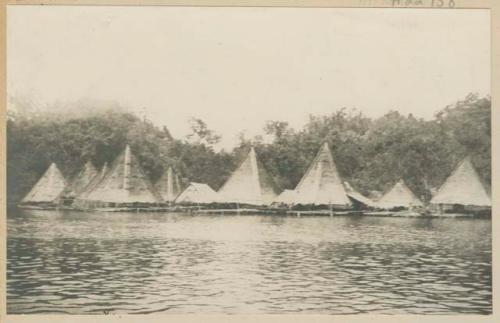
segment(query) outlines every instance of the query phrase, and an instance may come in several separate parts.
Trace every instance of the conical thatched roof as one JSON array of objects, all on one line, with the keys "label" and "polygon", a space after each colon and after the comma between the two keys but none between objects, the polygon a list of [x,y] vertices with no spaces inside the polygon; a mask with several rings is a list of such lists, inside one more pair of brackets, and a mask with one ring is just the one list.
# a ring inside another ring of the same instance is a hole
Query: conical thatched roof
[{"label": "conical thatched roof", "polygon": [[387,209],[399,207],[403,207],[422,206],[423,204],[407,186],[403,180],[399,180],[386,194],[384,194],[380,200],[376,202],[376,205],[381,208],[387,208]]},{"label": "conical thatched roof", "polygon": [[273,203],[284,204],[289,204],[289,205],[293,204],[296,198],[295,196],[297,191],[293,190],[286,189],[274,199]]},{"label": "conical thatched roof", "polygon": [[348,197],[349,197],[354,200],[358,201],[358,202],[370,207],[375,206],[375,203],[370,199],[366,197],[357,191],[351,186],[349,182],[345,181],[344,184]]},{"label": "conical thatched roof", "polygon": [[69,197],[74,197],[79,195],[85,191],[94,178],[94,177],[98,176],[98,172],[89,160],[84,166],[82,170],[75,176],[66,190],[67,191],[65,195]]},{"label": "conical thatched roof", "polygon": [[262,164],[258,160],[254,148],[252,147],[244,161],[241,164],[234,172],[218,192],[218,201],[222,203],[237,203],[257,205],[268,205],[273,201],[279,192],[279,189],[272,178],[267,172]]},{"label": "conical thatched roof", "polygon": [[170,167],[166,170],[155,184],[155,188],[165,202],[169,202],[173,201],[179,194],[181,190],[181,187],[178,175],[174,172],[172,167]]},{"label": "conical thatched roof", "polygon": [[24,198],[21,203],[55,202],[61,195],[65,189],[67,184],[62,174],[58,168],[55,163],[52,163],[42,177],[38,181],[31,190]]},{"label": "conical thatched roof", "polygon": [[90,194],[102,181],[105,177],[105,176],[109,171],[108,163],[106,161],[103,166],[99,172],[91,181],[87,186],[85,190],[78,195],[76,197],[73,203],[73,206],[78,207],[87,207],[89,206],[85,203],[90,200],[87,199]]},{"label": "conical thatched roof", "polygon": [[111,203],[157,203],[161,202],[161,197],[154,189],[151,183],[142,170],[136,158],[132,153],[128,144],[123,153],[118,156],[113,163],[109,171],[105,174],[103,179],[85,196],[85,199],[91,201],[97,201]]},{"label": "conical thatched roof", "polygon": [[185,203],[211,203],[217,201],[217,193],[208,185],[203,183],[199,183],[191,182],[182,193],[179,194],[175,200],[175,202],[180,204]]},{"label": "conical thatched roof", "polygon": [[77,196],[77,199],[85,198],[86,197],[95,189],[98,184],[102,181],[109,170],[108,164],[106,161],[103,166],[99,172],[90,182],[87,186],[86,189]]},{"label": "conical thatched roof", "polygon": [[349,206],[350,202],[348,198],[340,177],[337,171],[331,152],[327,143],[325,143],[320,150],[307,171],[295,189],[296,193],[296,204],[334,205]]},{"label": "conical thatched roof", "polygon": [[491,206],[491,199],[487,191],[481,181],[477,172],[471,162],[470,157],[466,157],[455,169],[451,175],[447,178],[445,182],[430,201],[431,204],[456,204],[476,206]]}]

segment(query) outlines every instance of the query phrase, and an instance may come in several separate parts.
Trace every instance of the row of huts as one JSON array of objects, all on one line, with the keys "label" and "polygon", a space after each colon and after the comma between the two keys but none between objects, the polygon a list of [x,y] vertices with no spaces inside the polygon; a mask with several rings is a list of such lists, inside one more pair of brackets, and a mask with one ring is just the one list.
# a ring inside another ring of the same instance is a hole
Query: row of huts
[{"label": "row of huts", "polygon": [[[408,187],[402,179],[380,198],[376,200],[372,200],[356,191],[349,183],[342,181],[337,170],[329,146],[325,142],[295,189],[281,191],[259,160],[253,146],[244,160],[217,192],[206,184],[190,182],[186,187],[182,187],[178,176],[171,167],[153,184],[148,179],[128,145],[109,167],[106,163],[99,171],[88,161],[78,175],[68,183],[54,163],[49,168],[22,201],[20,206],[33,207],[67,206],[78,209],[100,209],[136,207],[155,207],[175,204],[182,205],[201,205],[216,204],[221,205],[282,207],[291,208],[295,207],[306,208],[326,207],[330,209],[345,210],[356,208],[393,210],[423,208],[424,204]],[[481,181],[468,156],[456,168],[430,201],[430,206],[442,212],[454,209],[491,209],[491,199],[488,191]]]}]

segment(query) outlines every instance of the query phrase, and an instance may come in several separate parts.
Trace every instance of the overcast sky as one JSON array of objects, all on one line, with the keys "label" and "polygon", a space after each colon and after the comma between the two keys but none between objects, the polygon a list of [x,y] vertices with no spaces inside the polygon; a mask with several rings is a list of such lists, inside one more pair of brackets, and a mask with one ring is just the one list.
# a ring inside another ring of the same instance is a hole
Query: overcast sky
[{"label": "overcast sky", "polygon": [[188,133],[188,119],[192,116],[198,117],[223,136],[222,146],[229,148],[236,143],[237,134],[244,129],[250,137],[261,132],[266,120],[285,120],[298,129],[306,122],[308,114],[328,114],[342,107],[355,108],[372,117],[380,116],[392,109],[429,119],[439,110],[473,92],[485,95],[490,93],[490,18],[488,10],[365,9],[221,8],[36,6],[9,6],[8,11],[7,43],[8,97],[28,97],[38,109],[59,101],[75,101],[83,99],[115,101],[134,110],[146,112],[146,117],[159,125],[166,125],[174,136],[181,137]]}]

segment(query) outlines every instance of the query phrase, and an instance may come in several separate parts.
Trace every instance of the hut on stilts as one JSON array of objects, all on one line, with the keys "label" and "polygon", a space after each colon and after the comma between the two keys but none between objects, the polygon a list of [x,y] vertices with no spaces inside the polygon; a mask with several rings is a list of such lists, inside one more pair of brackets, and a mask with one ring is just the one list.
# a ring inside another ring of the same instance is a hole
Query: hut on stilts
[{"label": "hut on stilts", "polygon": [[94,177],[90,183],[88,185],[85,191],[80,194],[81,197],[85,196],[91,193],[98,184],[102,181],[109,170],[108,164],[109,163],[105,162],[102,167],[100,171],[98,176]]},{"label": "hut on stilts", "polygon": [[96,188],[98,184],[102,181],[109,170],[108,164],[109,163],[105,162],[98,174],[92,179],[85,189],[85,190],[76,196],[72,204],[72,206],[78,209],[83,208],[88,204],[86,204],[86,200],[89,194]]},{"label": "hut on stilts", "polygon": [[479,176],[469,156],[461,161],[430,201],[431,209],[440,213],[486,213],[491,212],[491,198],[489,193]]},{"label": "hut on stilts", "polygon": [[345,181],[344,184],[345,189],[348,197],[351,201],[354,207],[360,209],[374,208],[375,207],[375,203],[370,199],[366,197],[357,191],[351,186],[349,182]]},{"label": "hut on stilts", "polygon": [[53,208],[59,206],[61,202],[61,197],[67,186],[67,182],[55,163],[52,163],[43,175],[23,199],[19,205],[19,207],[26,208]]},{"label": "hut on stilts", "polygon": [[399,210],[410,209],[418,207],[423,207],[423,203],[408,187],[405,183],[401,178],[397,183],[376,202],[376,207],[381,209],[390,210]]},{"label": "hut on stilts", "polygon": [[156,190],[160,195],[164,203],[171,204],[179,194],[181,191],[181,186],[180,181],[178,175],[174,171],[172,167],[168,167],[167,171],[163,173],[154,186]]},{"label": "hut on stilts", "polygon": [[281,206],[285,206],[289,209],[295,202],[295,198],[296,192],[295,190],[285,189],[274,199],[272,204],[279,207]]},{"label": "hut on stilts", "polygon": [[278,194],[280,190],[261,162],[258,159],[254,147],[251,147],[249,152],[244,160],[220,189],[217,194],[217,202],[222,205],[235,207],[238,209],[243,206],[263,206],[271,204]]},{"label": "hut on stilts", "polygon": [[314,159],[306,172],[298,184],[295,189],[294,200],[295,208],[309,210],[315,209],[316,210],[326,209],[331,210],[346,210],[351,208],[351,203],[348,197],[339,175],[330,149],[327,143],[325,142]]},{"label": "hut on stilts", "polygon": [[90,183],[94,180],[94,178],[99,176],[98,172],[90,160],[84,166],[82,170],[74,177],[65,190],[63,194],[63,205],[71,205],[74,199],[85,191]]},{"label": "hut on stilts", "polygon": [[158,205],[162,202],[162,198],[156,191],[151,183],[141,168],[136,158],[131,151],[128,144],[124,151],[115,159],[110,168],[98,182],[95,186],[78,198],[78,206],[87,209],[104,209],[111,210],[115,209],[122,210],[144,208]]},{"label": "hut on stilts", "polygon": [[199,206],[214,203],[217,201],[217,193],[208,185],[203,183],[199,183],[191,182],[177,197],[174,202],[175,204],[195,206]]}]

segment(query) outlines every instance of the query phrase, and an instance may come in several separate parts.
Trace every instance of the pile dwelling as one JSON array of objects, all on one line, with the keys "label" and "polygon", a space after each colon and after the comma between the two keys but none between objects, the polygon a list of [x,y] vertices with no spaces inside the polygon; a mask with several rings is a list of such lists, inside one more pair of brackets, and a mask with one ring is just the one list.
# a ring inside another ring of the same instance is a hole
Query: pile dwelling
[{"label": "pile dwelling", "polygon": [[376,206],[375,202],[363,195],[357,191],[351,186],[349,182],[345,181],[344,184],[345,189],[347,193],[347,195],[351,201],[354,207],[358,209],[371,209],[376,207]]},{"label": "pile dwelling", "polygon": [[25,197],[24,197],[20,203],[21,207],[45,208],[56,207],[61,203],[61,198],[67,185],[66,180],[54,162],[52,163],[43,175]]},{"label": "pile dwelling", "polygon": [[282,193],[277,196],[273,201],[273,205],[280,206],[286,206],[290,207],[294,204],[296,197],[295,198],[296,192],[297,191],[293,190],[285,189]]},{"label": "pile dwelling", "polygon": [[163,202],[170,204],[174,202],[174,201],[181,191],[181,186],[180,181],[178,175],[174,171],[172,167],[170,167],[166,170],[155,184],[155,190],[159,193],[161,197]]},{"label": "pile dwelling", "polygon": [[76,196],[72,204],[75,208],[85,208],[86,203],[88,195],[96,188],[98,184],[102,181],[109,170],[107,162],[105,162],[98,174],[91,180],[87,186],[81,193]]},{"label": "pile dwelling", "polygon": [[175,204],[188,205],[204,205],[213,203],[217,202],[217,193],[208,185],[203,183],[199,183],[191,182],[177,197],[175,200]]},{"label": "pile dwelling", "polygon": [[74,201],[76,197],[80,195],[86,191],[89,185],[95,178],[99,176],[98,172],[92,163],[89,160],[84,166],[82,170],[76,175],[70,183],[65,189],[63,195],[63,205],[71,205]]},{"label": "pile dwelling", "polygon": [[491,211],[491,201],[489,189],[484,185],[479,176],[472,163],[470,156],[461,161],[430,201],[431,207],[443,213],[461,212],[466,211],[478,212]]},{"label": "pile dwelling", "polygon": [[258,206],[265,206],[270,205],[280,192],[280,190],[272,178],[257,158],[255,150],[252,146],[247,156],[237,169],[233,172],[229,178],[217,193],[217,202],[221,204],[235,204],[238,208],[243,205]]},{"label": "pile dwelling", "polygon": [[342,210],[350,209],[352,206],[345,189],[334,162],[332,154],[327,143],[324,143],[320,150],[312,162],[305,174],[296,187],[293,196],[293,204],[299,207],[320,208],[324,208]]},{"label": "pile dwelling", "polygon": [[132,153],[130,147],[127,145],[124,151],[115,159],[110,168],[101,178],[95,186],[78,198],[78,204],[81,208],[90,209],[122,208],[133,207],[147,207],[162,204],[162,198],[159,193],[155,190],[152,184],[142,170],[136,158]]},{"label": "pile dwelling", "polygon": [[387,192],[377,201],[375,205],[379,208],[388,210],[401,209],[411,209],[419,207],[423,207],[423,203],[421,201],[408,187],[402,179],[401,179]]}]

